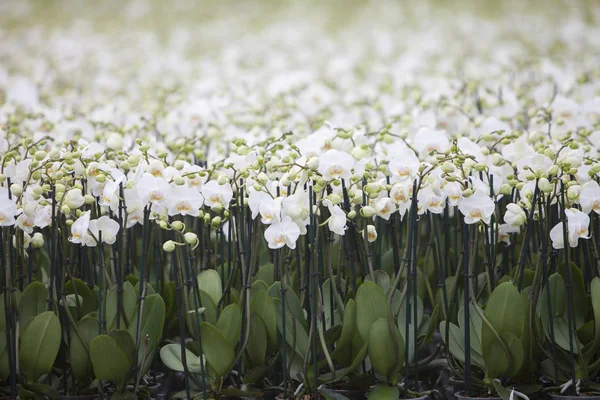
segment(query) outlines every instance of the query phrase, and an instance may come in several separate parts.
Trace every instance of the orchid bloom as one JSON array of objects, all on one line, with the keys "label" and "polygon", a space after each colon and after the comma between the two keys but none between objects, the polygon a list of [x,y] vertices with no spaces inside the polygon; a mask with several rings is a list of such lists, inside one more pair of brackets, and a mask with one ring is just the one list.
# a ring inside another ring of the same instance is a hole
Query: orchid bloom
[{"label": "orchid bloom", "polygon": [[[587,214],[576,209],[566,209],[565,214],[567,218],[567,236],[570,247],[577,247],[579,238],[590,239],[589,230],[590,218]],[[561,249],[565,248],[564,239],[563,222],[560,222],[550,230],[550,237],[552,241],[553,248],[557,249]]]},{"label": "orchid bloom", "polygon": [[231,201],[233,197],[233,192],[232,187],[228,184],[221,185],[216,181],[212,180],[203,185],[201,192],[204,197],[204,203],[209,207],[221,206],[227,210]]},{"label": "orchid bloom", "polygon": [[356,162],[354,158],[349,154],[345,152],[332,149],[326,152],[319,157],[319,164],[318,171],[326,180],[341,179],[349,179]]},{"label": "orchid bloom", "polygon": [[466,224],[473,224],[482,221],[488,225],[491,217],[494,212],[495,206],[494,201],[488,196],[478,191],[476,193],[466,198],[463,198],[458,207],[460,211],[464,216],[464,220]]},{"label": "orchid bloom", "polygon": [[268,247],[272,249],[278,249],[283,247],[286,245],[291,249],[296,249],[296,242],[300,235],[300,228],[290,219],[292,218],[286,216],[279,222],[271,224],[264,232],[264,236],[268,244]]}]

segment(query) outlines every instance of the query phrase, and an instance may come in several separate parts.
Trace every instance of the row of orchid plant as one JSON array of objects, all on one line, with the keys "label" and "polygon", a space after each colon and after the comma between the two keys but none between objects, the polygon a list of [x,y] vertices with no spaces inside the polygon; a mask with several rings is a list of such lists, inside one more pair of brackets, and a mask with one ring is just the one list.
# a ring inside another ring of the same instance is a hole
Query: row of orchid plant
[{"label": "row of orchid plant", "polygon": [[[155,36],[117,30],[117,37],[81,23],[49,32],[28,28],[0,29],[0,311],[0,393],[10,398],[54,398],[83,395],[100,398],[183,398],[354,398],[387,399],[460,396],[528,399],[542,394],[582,396],[600,391],[600,155],[600,76],[597,63],[599,29],[577,14],[559,14],[564,26],[499,19],[477,35],[467,34],[481,20],[461,13],[426,24],[437,8],[375,2],[335,36],[316,20],[277,15],[256,34],[239,35],[238,27],[258,26],[251,12],[237,20],[174,31],[166,49]],[[126,10],[125,27],[154,7],[142,1]],[[193,58],[200,37],[213,37],[217,47]],[[380,28],[365,29],[380,20]]]}]

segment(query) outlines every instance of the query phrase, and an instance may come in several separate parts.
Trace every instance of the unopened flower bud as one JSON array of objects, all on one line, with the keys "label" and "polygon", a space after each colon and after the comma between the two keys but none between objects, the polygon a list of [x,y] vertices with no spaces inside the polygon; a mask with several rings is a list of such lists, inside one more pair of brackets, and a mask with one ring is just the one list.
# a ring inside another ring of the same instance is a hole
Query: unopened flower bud
[{"label": "unopened flower bud", "polygon": [[218,228],[220,225],[222,221],[221,217],[219,216],[217,216],[212,219],[211,224],[213,227],[214,228]]},{"label": "unopened flower bud", "polygon": [[351,210],[347,215],[349,219],[354,219],[356,216],[356,212],[355,210]]},{"label": "unopened flower bud", "polygon": [[184,240],[185,240],[187,244],[193,245],[197,243],[198,239],[196,234],[192,232],[188,232],[184,234]]},{"label": "unopened flower bud", "polygon": [[171,228],[177,231],[180,231],[184,229],[184,224],[180,221],[173,221],[175,222],[171,223]]},{"label": "unopened flower bud", "polygon": [[164,251],[169,253],[174,251],[176,248],[176,243],[170,239],[163,244],[163,249]]},{"label": "unopened flower bud", "polygon": [[84,200],[85,204],[89,205],[94,203],[95,202],[95,198],[91,195],[87,194],[84,196]]},{"label": "unopened flower bud", "polygon": [[31,244],[33,248],[39,248],[43,247],[44,243],[44,239],[42,234],[40,232],[36,232],[33,236],[31,240]]},{"label": "unopened flower bud", "polygon": [[544,178],[540,178],[538,181],[538,189],[547,194],[548,193],[552,192],[554,188],[552,184],[550,183],[548,179]]},{"label": "unopened flower bud", "polygon": [[23,188],[20,184],[15,184],[17,183],[10,185],[10,190],[12,194],[13,195],[18,197],[19,196],[22,194]]},{"label": "unopened flower bud", "polygon": [[471,189],[469,188],[462,191],[463,198],[464,197],[466,198],[471,196],[472,194],[473,196],[474,191]]},{"label": "unopened flower bud", "polygon": [[376,229],[374,225],[368,225],[367,228],[367,238],[368,242],[374,242],[377,238],[377,233]]},{"label": "unopened flower bud", "polygon": [[555,176],[557,175],[559,171],[559,167],[557,165],[553,165],[548,171],[548,176],[550,177]]},{"label": "unopened flower bud", "polygon": [[361,208],[360,213],[363,218],[369,218],[375,215],[376,213],[375,209],[373,207],[369,206],[364,206],[366,207]]},{"label": "unopened flower bud", "polygon": [[511,186],[508,184],[502,184],[500,188],[500,193],[504,195],[510,195],[510,194],[512,190]]},{"label": "unopened flower bud", "polygon": [[581,188],[581,186],[577,185],[573,186],[572,186],[567,189],[567,197],[570,199],[568,200],[574,201],[578,199],[580,194]]},{"label": "unopened flower bud", "polygon": [[35,159],[39,161],[40,161],[44,160],[47,154],[45,151],[37,151],[34,156]]}]

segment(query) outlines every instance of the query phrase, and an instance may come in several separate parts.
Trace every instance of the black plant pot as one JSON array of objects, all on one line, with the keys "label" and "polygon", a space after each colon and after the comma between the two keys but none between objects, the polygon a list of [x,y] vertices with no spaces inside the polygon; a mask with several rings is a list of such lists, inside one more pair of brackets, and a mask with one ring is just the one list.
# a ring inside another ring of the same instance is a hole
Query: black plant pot
[{"label": "black plant pot", "polygon": [[550,396],[551,400],[600,400],[600,395],[598,394],[584,394],[586,393],[579,395],[564,395],[562,394],[552,393],[548,396]]},{"label": "black plant pot", "polygon": [[496,396],[480,397],[475,397],[467,396],[463,391],[459,391],[454,394],[455,397],[459,400],[501,400],[501,398]]}]

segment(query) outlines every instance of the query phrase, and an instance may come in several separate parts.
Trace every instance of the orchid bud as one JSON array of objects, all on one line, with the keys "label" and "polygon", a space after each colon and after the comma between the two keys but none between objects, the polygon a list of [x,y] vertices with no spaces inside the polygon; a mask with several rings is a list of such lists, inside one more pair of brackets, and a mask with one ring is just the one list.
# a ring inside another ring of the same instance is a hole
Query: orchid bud
[{"label": "orchid bud", "polygon": [[553,165],[548,171],[548,176],[550,177],[555,176],[557,175],[559,171],[559,167],[557,165]]},{"label": "orchid bud", "polygon": [[500,194],[505,195],[510,195],[512,190],[511,186],[507,184],[502,184],[500,188]]},{"label": "orchid bud", "polygon": [[466,197],[470,197],[475,192],[470,188],[463,190],[462,193],[463,197],[468,198]]},{"label": "orchid bud", "polygon": [[366,206],[361,208],[360,213],[363,218],[369,218],[375,215],[376,213],[375,209],[373,207],[369,206]]},{"label": "orchid bud", "polygon": [[10,190],[12,194],[12,195],[17,196],[17,197],[21,195],[23,191],[23,187],[19,184],[15,184],[17,183],[10,185]]},{"label": "orchid bud", "polygon": [[171,228],[177,231],[181,231],[183,230],[185,226],[184,225],[181,221],[173,221],[175,222],[171,223]]},{"label": "orchid bud", "polygon": [[41,161],[45,159],[47,155],[48,154],[44,151],[38,151],[34,154],[34,158],[39,161]]},{"label": "orchid bud", "polygon": [[193,245],[197,243],[198,241],[197,235],[195,233],[191,232],[188,232],[184,234],[184,239],[187,244]]},{"label": "orchid bud", "polygon": [[169,253],[174,251],[176,248],[176,243],[170,239],[163,244],[163,249],[164,251]]},{"label": "orchid bud", "polygon": [[577,185],[573,186],[572,186],[567,189],[567,196],[569,200],[574,201],[578,199],[581,191],[581,186]]},{"label": "orchid bud", "polygon": [[551,193],[553,191],[554,187],[549,181],[547,178],[540,178],[538,181],[538,188],[543,192],[547,194],[547,193]]},{"label": "orchid bud", "polygon": [[446,173],[450,174],[450,173],[454,172],[455,168],[453,164],[447,162],[441,165],[441,170]]},{"label": "orchid bud", "polygon": [[220,225],[222,221],[222,220],[220,216],[217,216],[212,219],[211,224],[213,228],[218,228]]},{"label": "orchid bud", "polygon": [[347,217],[350,219],[354,219],[356,216],[356,211],[354,210],[350,210],[352,211],[348,212]]},{"label": "orchid bud", "polygon": [[91,195],[87,194],[84,196],[84,200],[85,204],[89,205],[94,203],[95,202],[95,198]]},{"label": "orchid bud", "polygon": [[43,236],[40,232],[36,232],[33,236],[31,240],[31,244],[33,248],[42,248],[44,245],[44,240]]},{"label": "orchid bud", "polygon": [[227,176],[223,175],[220,175],[217,181],[220,186],[227,184],[228,180]]}]

